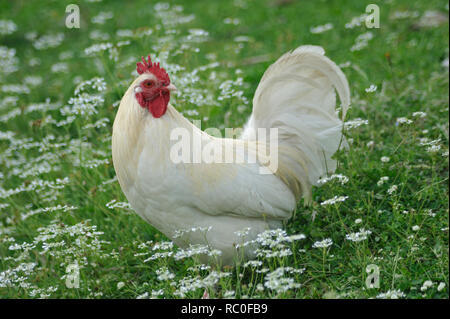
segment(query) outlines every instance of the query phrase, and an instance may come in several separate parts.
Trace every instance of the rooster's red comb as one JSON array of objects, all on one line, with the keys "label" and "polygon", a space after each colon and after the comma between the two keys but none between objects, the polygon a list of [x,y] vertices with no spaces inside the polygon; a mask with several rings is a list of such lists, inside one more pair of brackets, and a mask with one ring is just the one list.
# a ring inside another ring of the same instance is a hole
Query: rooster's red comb
[{"label": "rooster's red comb", "polygon": [[167,73],[164,68],[161,68],[159,63],[152,63],[150,55],[148,55],[148,61],[146,61],[143,56],[142,58],[142,62],[138,62],[136,71],[137,70],[138,74],[142,74],[146,72],[154,74],[158,79],[164,82],[167,82],[167,84],[170,84],[170,79]]}]

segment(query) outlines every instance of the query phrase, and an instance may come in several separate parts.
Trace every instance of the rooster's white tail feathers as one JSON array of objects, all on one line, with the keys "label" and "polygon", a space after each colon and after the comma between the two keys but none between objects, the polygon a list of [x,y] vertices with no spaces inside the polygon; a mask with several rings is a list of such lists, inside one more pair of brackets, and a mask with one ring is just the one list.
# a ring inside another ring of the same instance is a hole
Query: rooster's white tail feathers
[{"label": "rooster's white tail feathers", "polygon": [[[253,101],[253,112],[244,130],[243,139],[254,139],[254,132],[259,128],[278,128],[278,169],[276,173],[289,187],[297,197],[304,196],[306,200],[310,200],[311,190],[311,185],[316,185],[319,178],[336,169],[336,161],[331,158],[341,145],[345,145],[342,135],[343,120],[350,103],[350,91],[346,77],[337,65],[324,55],[323,48],[316,46],[302,46],[293,51],[286,53],[266,70],[257,88]],[[337,115],[335,88],[338,93],[341,104],[341,118]]]}]

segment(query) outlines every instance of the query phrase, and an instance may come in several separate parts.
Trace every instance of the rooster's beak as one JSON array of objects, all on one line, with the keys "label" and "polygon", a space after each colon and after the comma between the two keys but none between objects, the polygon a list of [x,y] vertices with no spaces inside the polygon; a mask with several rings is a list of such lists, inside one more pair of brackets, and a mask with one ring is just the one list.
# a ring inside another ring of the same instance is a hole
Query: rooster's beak
[{"label": "rooster's beak", "polygon": [[177,91],[177,89],[173,84],[169,84],[166,88],[170,91]]}]

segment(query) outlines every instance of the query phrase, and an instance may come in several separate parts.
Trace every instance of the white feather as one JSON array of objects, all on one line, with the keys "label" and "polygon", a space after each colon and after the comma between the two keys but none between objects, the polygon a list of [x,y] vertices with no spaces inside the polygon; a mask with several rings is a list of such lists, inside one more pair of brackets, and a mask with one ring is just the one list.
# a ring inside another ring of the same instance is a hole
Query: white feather
[{"label": "white feather", "polygon": [[302,46],[293,51],[286,53],[267,69],[255,93],[253,101],[253,112],[245,128],[242,138],[251,139],[251,131],[257,128],[279,128],[279,143],[280,147],[278,176],[286,182],[297,197],[303,195],[308,199],[311,192],[311,185],[316,185],[319,178],[336,169],[336,161],[331,158],[341,144],[346,145],[341,134],[343,123],[336,113],[336,105],[335,88],[338,92],[341,102],[343,120],[350,103],[350,95],[348,83],[345,76],[336,64],[324,56],[325,51],[321,47],[315,46]]}]

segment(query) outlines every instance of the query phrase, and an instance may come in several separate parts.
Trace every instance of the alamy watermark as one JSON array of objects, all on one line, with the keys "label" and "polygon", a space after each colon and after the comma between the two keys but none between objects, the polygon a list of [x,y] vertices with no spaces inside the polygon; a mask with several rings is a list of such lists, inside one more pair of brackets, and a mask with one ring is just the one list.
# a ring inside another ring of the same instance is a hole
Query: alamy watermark
[{"label": "alamy watermark", "polygon": [[380,28],[380,9],[378,5],[374,4],[367,5],[365,12],[366,10],[367,15],[365,19],[365,23],[367,28]]},{"label": "alamy watermark", "polygon": [[379,288],[380,286],[380,270],[378,266],[374,264],[367,265],[366,272],[368,275],[365,282],[366,286],[368,289]]},{"label": "alamy watermark", "polygon": [[74,4],[70,4],[66,6],[66,15],[65,26],[70,29],[75,28],[80,28],[80,10],[78,5]]},{"label": "alamy watermark", "polygon": [[241,135],[242,129],[225,128],[225,137],[223,138],[220,130],[216,128],[209,128],[205,130],[205,134],[201,132],[201,121],[194,121],[194,122],[195,127],[191,129],[180,127],[173,129],[170,133],[170,139],[173,143],[170,149],[170,158],[173,163],[177,164],[181,163],[198,164],[217,164],[232,163],[241,164],[245,163],[252,164],[258,163],[260,165],[259,170],[259,174],[272,174],[276,172],[278,168],[278,128],[259,128],[256,130],[248,130],[246,133],[246,139],[235,139]]},{"label": "alamy watermark", "polygon": [[71,264],[66,267],[66,279],[65,283],[67,288],[79,288],[80,286],[80,272],[79,265],[76,263],[72,264]]}]

